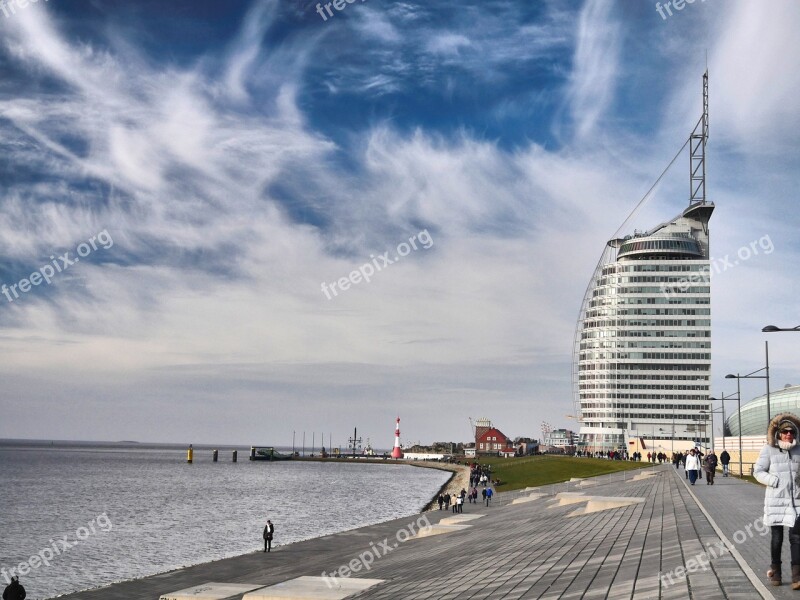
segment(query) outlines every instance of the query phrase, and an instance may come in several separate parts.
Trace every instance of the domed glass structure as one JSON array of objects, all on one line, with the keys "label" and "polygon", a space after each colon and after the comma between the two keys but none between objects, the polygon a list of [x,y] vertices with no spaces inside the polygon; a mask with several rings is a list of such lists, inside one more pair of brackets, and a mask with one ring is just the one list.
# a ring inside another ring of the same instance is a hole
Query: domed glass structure
[{"label": "domed glass structure", "polygon": [[[769,419],[767,413],[766,394],[754,399],[741,407],[741,436],[762,436],[766,434]],[[770,391],[770,413],[772,417],[784,412],[790,412],[800,417],[800,385],[792,385],[779,390]],[[725,436],[736,436],[740,435],[739,426],[739,414],[736,410],[731,416],[726,419],[724,427]]]}]

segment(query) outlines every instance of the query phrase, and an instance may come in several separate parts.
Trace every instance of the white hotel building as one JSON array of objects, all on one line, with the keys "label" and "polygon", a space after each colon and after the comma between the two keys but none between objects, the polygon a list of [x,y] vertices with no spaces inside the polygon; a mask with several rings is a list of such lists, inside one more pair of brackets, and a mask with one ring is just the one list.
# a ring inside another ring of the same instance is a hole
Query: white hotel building
[{"label": "white hotel building", "polygon": [[677,217],[648,231],[609,241],[584,298],[576,332],[574,369],[575,409],[580,416],[579,449],[594,451],[642,450],[641,440],[645,441],[644,454],[652,450],[668,453],[699,444],[710,445],[711,428],[710,379],[711,353],[710,275],[708,222],[715,206],[704,200],[692,204]]}]

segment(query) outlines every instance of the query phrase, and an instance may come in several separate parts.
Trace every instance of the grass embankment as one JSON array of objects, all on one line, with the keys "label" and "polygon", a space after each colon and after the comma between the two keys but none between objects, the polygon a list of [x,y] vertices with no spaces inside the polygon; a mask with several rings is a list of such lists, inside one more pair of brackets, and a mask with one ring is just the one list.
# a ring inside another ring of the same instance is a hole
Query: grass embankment
[{"label": "grass embankment", "polygon": [[497,491],[508,491],[533,486],[538,486],[568,481],[572,478],[585,478],[617,472],[652,467],[653,463],[641,462],[617,461],[589,458],[581,458],[566,456],[543,455],[537,456],[491,460],[492,478],[501,480],[501,485],[497,487]]}]

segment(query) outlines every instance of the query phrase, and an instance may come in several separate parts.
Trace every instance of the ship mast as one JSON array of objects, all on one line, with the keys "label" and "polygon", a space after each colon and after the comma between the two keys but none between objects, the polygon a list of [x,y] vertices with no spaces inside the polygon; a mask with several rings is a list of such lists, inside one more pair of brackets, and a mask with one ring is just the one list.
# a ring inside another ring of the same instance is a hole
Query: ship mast
[{"label": "ship mast", "polygon": [[691,207],[697,204],[702,204],[706,202],[706,147],[709,130],[708,76],[708,69],[703,76],[703,113],[690,137],[690,199],[689,206]]}]

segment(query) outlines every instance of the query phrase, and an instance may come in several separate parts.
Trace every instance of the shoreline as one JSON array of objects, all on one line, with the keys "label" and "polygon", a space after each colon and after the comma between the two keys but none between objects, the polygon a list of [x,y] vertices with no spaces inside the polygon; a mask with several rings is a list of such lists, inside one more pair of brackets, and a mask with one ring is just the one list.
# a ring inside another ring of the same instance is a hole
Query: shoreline
[{"label": "shoreline", "polygon": [[[452,474],[433,496],[433,500],[423,505],[422,509],[415,509],[407,515],[396,517],[392,517],[379,521],[362,524],[333,532],[323,533],[303,539],[294,540],[287,543],[273,545],[273,549],[286,548],[299,544],[304,544],[325,538],[357,531],[364,528],[379,527],[395,521],[406,519],[429,511],[431,505],[435,504],[439,493],[450,485],[457,478],[459,469],[466,470],[465,480],[468,480],[469,468],[462,465],[440,464],[429,461],[385,460],[355,460],[343,458],[336,458],[306,457],[296,462],[323,462],[380,465],[407,465],[453,472]],[[132,578],[122,579],[96,587],[90,587],[79,590],[61,593],[55,596],[43,597],[43,600],[51,600],[104,590],[116,586],[163,576],[185,570],[210,566],[222,562],[261,554],[259,549],[195,563],[188,563],[168,570]]]},{"label": "shoreline", "polygon": [[468,466],[448,463],[434,463],[431,461],[407,461],[407,464],[424,468],[430,468],[453,472],[450,477],[439,489],[433,496],[431,500],[420,512],[422,513],[434,510],[438,510],[438,495],[448,493],[457,495],[461,489],[468,489],[470,469]]}]

